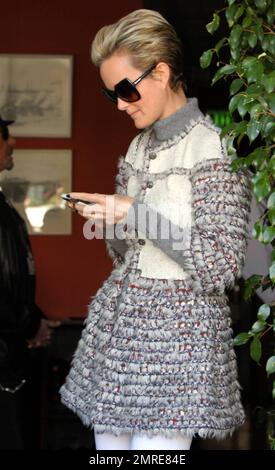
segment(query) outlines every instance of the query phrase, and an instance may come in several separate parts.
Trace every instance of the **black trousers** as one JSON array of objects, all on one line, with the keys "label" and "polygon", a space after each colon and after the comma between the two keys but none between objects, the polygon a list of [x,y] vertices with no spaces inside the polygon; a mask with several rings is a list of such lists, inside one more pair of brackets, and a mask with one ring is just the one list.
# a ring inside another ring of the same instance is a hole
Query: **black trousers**
[{"label": "black trousers", "polygon": [[0,390],[0,450],[9,449],[13,449],[20,450],[25,448],[25,442],[26,436],[25,432],[24,403],[24,398],[25,394],[23,390],[24,387],[14,394]]},{"label": "black trousers", "polygon": [[41,389],[39,377],[37,375],[37,368],[36,365],[33,369],[29,368],[26,372],[26,382],[21,389],[14,393],[0,391],[0,450],[9,449],[39,449],[40,442],[41,416]]}]

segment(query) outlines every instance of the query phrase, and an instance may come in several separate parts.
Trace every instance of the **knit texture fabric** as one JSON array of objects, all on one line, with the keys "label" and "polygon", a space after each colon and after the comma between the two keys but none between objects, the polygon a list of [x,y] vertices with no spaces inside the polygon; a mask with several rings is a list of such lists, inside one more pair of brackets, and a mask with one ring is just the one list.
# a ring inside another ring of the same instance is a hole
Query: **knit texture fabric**
[{"label": "knit texture fabric", "polygon": [[[118,225],[117,240],[107,240],[107,249],[114,262],[114,270],[103,284],[90,304],[88,318],[72,362],[72,366],[61,392],[62,401],[80,417],[85,425],[92,427],[98,432],[110,432],[116,435],[127,432],[148,436],[159,435],[170,437],[178,435],[224,438],[233,432],[245,419],[240,397],[236,361],[233,345],[230,314],[225,289],[232,286],[236,278],[240,276],[245,254],[250,200],[250,191],[247,177],[243,172],[233,173],[229,170],[230,163],[215,127],[198,109],[192,100],[178,114],[178,119],[168,118],[165,139],[160,139],[162,123],[141,133],[130,146],[126,159],[120,159],[116,193],[134,195],[133,212],[143,203],[160,221],[170,216],[158,206],[156,197],[150,199],[150,191],[154,191],[159,181],[167,182],[171,176],[179,175],[188,183],[189,193],[184,210],[191,210],[187,225],[179,219],[171,217],[171,226],[182,229],[181,249],[175,249],[173,236],[162,241],[159,231],[155,239],[151,239],[150,229],[136,217],[128,218]],[[161,184],[163,193],[157,193],[163,201],[170,197],[169,185]],[[180,186],[173,189],[174,204],[181,203]],[[165,277],[159,265],[168,261],[169,276]],[[198,144],[197,135],[203,136]],[[151,254],[159,253],[159,259]]]}]

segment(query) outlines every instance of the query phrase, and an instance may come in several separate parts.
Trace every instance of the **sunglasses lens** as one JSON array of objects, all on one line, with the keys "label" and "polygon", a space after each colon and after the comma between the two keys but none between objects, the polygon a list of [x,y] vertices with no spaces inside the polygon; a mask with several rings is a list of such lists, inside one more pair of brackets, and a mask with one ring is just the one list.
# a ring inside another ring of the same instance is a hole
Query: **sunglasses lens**
[{"label": "sunglasses lens", "polygon": [[117,93],[115,91],[109,90],[105,88],[102,88],[102,91],[104,94],[111,102],[116,103],[117,103]]},{"label": "sunglasses lens", "polygon": [[5,126],[5,127],[0,128],[0,135],[2,135],[3,140],[8,140],[9,136],[9,131],[8,127]]},{"label": "sunglasses lens", "polygon": [[116,85],[115,90],[118,97],[125,101],[130,102],[134,102],[138,101],[141,97],[138,91],[134,85],[127,79],[124,79]]},{"label": "sunglasses lens", "polygon": [[102,88],[102,91],[107,98],[114,103],[117,103],[117,99],[118,97],[124,101],[129,102],[134,102],[138,101],[141,97],[140,93],[138,91],[134,85],[126,78],[120,82],[115,86],[115,91],[107,89],[108,88]]}]

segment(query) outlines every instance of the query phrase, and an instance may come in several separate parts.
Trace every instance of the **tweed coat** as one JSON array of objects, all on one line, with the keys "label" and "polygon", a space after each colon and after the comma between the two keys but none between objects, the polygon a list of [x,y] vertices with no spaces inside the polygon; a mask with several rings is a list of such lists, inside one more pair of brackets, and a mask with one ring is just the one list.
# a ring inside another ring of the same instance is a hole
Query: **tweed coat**
[{"label": "tweed coat", "polygon": [[114,262],[113,270],[91,301],[88,318],[72,362],[71,370],[61,390],[62,401],[77,414],[87,426],[94,427],[97,432],[110,432],[117,435],[126,432],[149,436],[160,435],[171,437],[179,434],[193,436],[224,438],[245,421],[241,402],[235,354],[233,347],[230,312],[225,291],[234,285],[235,279],[240,276],[245,256],[250,200],[250,189],[245,172],[232,173],[225,148],[213,123],[199,111],[195,100],[189,100],[188,104],[173,116],[141,132],[132,142],[126,157],[119,160],[119,172],[116,179],[116,193],[132,195],[134,202],[127,217],[115,227],[114,238],[106,240],[108,251]]}]

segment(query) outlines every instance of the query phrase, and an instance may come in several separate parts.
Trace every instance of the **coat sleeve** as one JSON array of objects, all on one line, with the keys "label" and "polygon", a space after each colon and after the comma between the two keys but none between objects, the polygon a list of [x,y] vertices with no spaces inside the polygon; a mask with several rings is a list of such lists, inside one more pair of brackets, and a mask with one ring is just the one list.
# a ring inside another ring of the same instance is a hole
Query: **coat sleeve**
[{"label": "coat sleeve", "polygon": [[[127,250],[127,245],[125,239],[118,238],[115,234],[122,231],[122,228],[118,227],[119,229],[111,231],[112,235],[113,236],[108,238],[108,234],[106,230],[104,235],[106,246],[107,252],[115,265],[123,261],[125,254]],[[118,173],[116,177],[116,194],[127,195],[127,183],[128,179],[124,170],[124,157],[120,157],[118,165]]]},{"label": "coat sleeve", "polygon": [[19,337],[26,340],[32,338],[36,333],[40,325],[41,318],[46,318],[44,314],[38,306],[31,302],[28,304],[19,302],[8,288],[5,288],[2,276],[2,266],[0,266],[0,319],[1,321],[0,338],[7,337]]},{"label": "coat sleeve", "polygon": [[[228,160],[214,159],[198,163],[192,170],[190,174],[190,179],[192,191],[191,203],[192,209],[192,219],[191,226],[186,229],[181,229],[166,219],[153,208],[136,199],[132,206],[126,219],[127,225],[143,234],[181,266],[184,271],[189,273],[194,282],[194,286],[205,291],[222,290],[233,285],[235,278],[240,277],[246,251],[249,221],[250,203],[250,187],[248,177],[244,171],[234,173],[230,171]],[[169,237],[163,240],[160,236],[161,232],[160,227],[168,221],[170,229]],[[140,204],[144,205],[148,216],[142,224],[138,216],[140,208]],[[151,216],[156,222],[157,228],[152,236],[148,222]]]},{"label": "coat sleeve", "polygon": [[236,278],[241,276],[246,252],[249,224],[250,205],[251,195],[248,175],[242,170],[236,173],[231,171],[227,161],[217,161],[199,165],[194,171],[191,177],[191,182],[193,190],[192,205],[193,218],[194,222],[191,232],[191,241],[185,252],[188,262],[192,268],[193,274],[204,290],[211,290],[215,288],[221,288],[232,287]]}]

